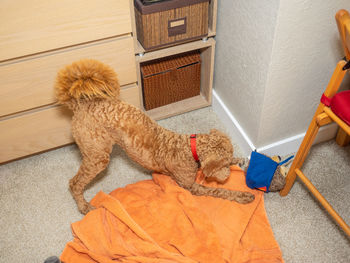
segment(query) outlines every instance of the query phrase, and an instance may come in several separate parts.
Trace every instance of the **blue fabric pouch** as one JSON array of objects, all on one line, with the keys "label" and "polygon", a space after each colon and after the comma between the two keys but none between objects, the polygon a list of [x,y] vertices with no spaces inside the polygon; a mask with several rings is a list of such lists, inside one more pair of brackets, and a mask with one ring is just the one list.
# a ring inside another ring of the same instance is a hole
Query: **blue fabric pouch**
[{"label": "blue fabric pouch", "polygon": [[246,177],[246,182],[247,186],[253,189],[255,188],[269,193],[269,188],[275,172],[278,166],[284,164],[295,156],[292,156],[283,161],[279,163],[264,155],[255,151],[251,154],[249,166],[247,170]]}]

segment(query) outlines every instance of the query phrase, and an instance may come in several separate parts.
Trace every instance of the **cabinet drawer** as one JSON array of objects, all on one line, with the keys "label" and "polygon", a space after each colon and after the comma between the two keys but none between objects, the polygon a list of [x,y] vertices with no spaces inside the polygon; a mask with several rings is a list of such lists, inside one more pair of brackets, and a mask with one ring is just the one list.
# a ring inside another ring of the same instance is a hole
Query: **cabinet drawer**
[{"label": "cabinet drawer", "polygon": [[73,142],[70,130],[70,124],[72,113],[67,109],[61,106],[60,106],[33,113],[10,119],[0,121],[0,129],[1,133],[0,142],[0,163],[4,162],[24,156],[39,152]]},{"label": "cabinet drawer", "polygon": [[123,87],[120,93],[120,95],[121,99],[139,108],[141,108],[141,100],[139,87],[135,85],[130,85],[132,86]]},{"label": "cabinet drawer", "polygon": [[[71,135],[71,123],[72,112],[63,106],[58,106],[43,110],[0,121],[0,129],[1,133],[0,140],[0,163],[6,162],[15,159],[32,154],[40,152],[67,144],[71,143],[74,141]],[[122,88],[120,97],[124,100],[138,107],[140,106],[139,91],[138,87],[135,85],[126,88]]]},{"label": "cabinet drawer", "polygon": [[10,114],[50,104],[55,102],[53,86],[58,70],[64,66],[82,58],[91,58],[99,60],[113,67],[119,76],[120,85],[125,85],[136,82],[136,69],[132,37],[126,36],[80,46],[43,54],[40,56],[32,56],[28,58],[9,63],[0,63],[0,77],[1,81],[0,88],[0,116],[4,116]]},{"label": "cabinet drawer", "polygon": [[45,51],[74,45],[91,41],[129,33],[132,31],[131,26],[131,22],[129,0],[62,0],[39,0],[34,2],[25,0],[6,0],[1,2],[0,17],[0,61]]}]

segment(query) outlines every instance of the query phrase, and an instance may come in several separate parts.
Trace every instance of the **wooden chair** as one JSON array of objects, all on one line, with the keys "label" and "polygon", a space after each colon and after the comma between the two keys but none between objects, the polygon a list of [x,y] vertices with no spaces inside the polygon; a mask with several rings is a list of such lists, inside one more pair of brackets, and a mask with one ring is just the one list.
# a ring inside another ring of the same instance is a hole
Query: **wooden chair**
[{"label": "wooden chair", "polygon": [[322,96],[321,101],[311,122],[305,136],[287,175],[285,188],[280,193],[281,196],[286,196],[289,192],[294,183],[297,175],[305,185],[327,211],[345,232],[350,237],[350,228],[310,181],[302,172],[301,168],[320,127],[335,121],[340,127],[337,136],[337,143],[343,146],[349,143],[350,127],[350,119],[349,115],[350,109],[350,91],[345,91],[337,93],[340,85],[346,73],[350,68],[350,14],[345,10],[339,10],[336,15],[336,19],[339,31],[346,57],[337,63],[335,70],[325,91]]}]

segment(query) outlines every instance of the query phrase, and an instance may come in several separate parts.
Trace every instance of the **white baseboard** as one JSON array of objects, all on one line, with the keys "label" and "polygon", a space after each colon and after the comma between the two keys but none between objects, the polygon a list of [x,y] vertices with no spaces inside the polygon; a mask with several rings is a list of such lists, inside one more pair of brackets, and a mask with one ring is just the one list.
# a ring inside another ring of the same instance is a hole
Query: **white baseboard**
[{"label": "white baseboard", "polygon": [[[305,131],[304,133],[284,139],[257,149],[258,152],[263,153],[270,156],[277,155],[284,156],[293,153],[297,152],[302,141],[305,135]],[[333,123],[326,126],[321,127],[313,143],[313,145],[333,139],[336,135],[338,128],[337,124]]]},{"label": "white baseboard", "polygon": [[[239,145],[244,155],[250,156],[251,151],[257,150],[258,152],[263,153],[270,156],[276,155],[285,156],[297,152],[298,149],[304,137],[305,133],[299,134],[273,143],[259,148],[256,148],[243,129],[235,118],[228,109],[216,92],[213,89],[213,94],[212,105],[214,112],[218,115],[219,119],[223,122],[227,129],[234,142]],[[322,142],[327,141],[335,137],[338,127],[334,122],[333,124],[322,127],[319,132],[314,142],[316,144]]]},{"label": "white baseboard", "polygon": [[255,150],[255,147],[243,129],[238,122],[231,113],[221,99],[217,94],[215,90],[213,90],[212,105],[214,111],[218,116],[225,126],[229,134],[235,143],[240,147],[242,151],[245,156],[250,156],[251,151]]}]

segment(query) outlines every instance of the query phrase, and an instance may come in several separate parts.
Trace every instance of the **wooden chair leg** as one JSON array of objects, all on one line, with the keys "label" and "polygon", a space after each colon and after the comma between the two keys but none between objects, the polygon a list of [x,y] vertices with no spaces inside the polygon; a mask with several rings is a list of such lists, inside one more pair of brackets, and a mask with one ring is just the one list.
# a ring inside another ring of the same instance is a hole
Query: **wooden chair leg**
[{"label": "wooden chair leg", "polygon": [[[280,192],[280,196],[286,196],[289,192],[295,181],[297,175],[295,171],[296,169],[300,169],[306,158],[310,149],[319,129],[319,126],[317,122],[317,116],[322,113],[323,113],[325,106],[323,103],[320,103],[313,118],[311,122],[301,145],[298,151],[286,178],[286,184],[284,188]],[[328,97],[332,97],[338,90],[341,83],[342,82],[346,72],[343,68],[347,61],[342,60],[338,62],[333,74],[324,93],[324,95]]]},{"label": "wooden chair leg", "polygon": [[330,215],[339,225],[350,238],[350,228],[344,220],[335,210],[324,197],[311,182],[298,168],[296,172],[298,176],[309,190],[315,197],[326,210]]},{"label": "wooden chair leg", "polygon": [[343,147],[348,145],[350,141],[350,136],[341,128],[339,128],[336,139],[336,141],[338,145]]},{"label": "wooden chair leg", "polygon": [[[294,183],[297,175],[295,171],[300,168],[303,164],[309,152],[315,138],[319,129],[319,125],[318,127],[316,120],[316,116],[319,114],[316,114],[311,122],[307,132],[298,151],[289,171],[286,178],[286,183],[284,188],[280,191],[280,195],[282,196],[286,196],[288,194]],[[320,108],[321,104],[319,107]]]}]

